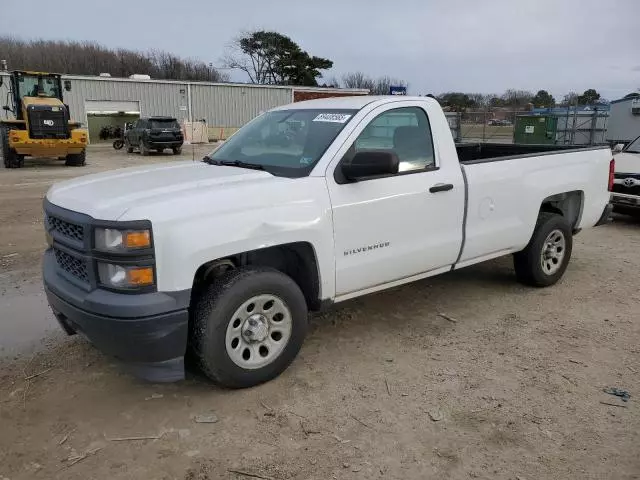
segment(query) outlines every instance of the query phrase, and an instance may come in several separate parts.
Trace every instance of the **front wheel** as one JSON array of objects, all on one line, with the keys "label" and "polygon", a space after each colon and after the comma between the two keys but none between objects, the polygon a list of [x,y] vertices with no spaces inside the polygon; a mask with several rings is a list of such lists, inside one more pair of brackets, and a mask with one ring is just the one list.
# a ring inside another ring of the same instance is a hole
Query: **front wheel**
[{"label": "front wheel", "polygon": [[86,165],[86,150],[84,150],[78,154],[71,154],[67,155],[65,165],[67,166],[80,167]]},{"label": "front wheel", "polygon": [[113,142],[113,148],[117,150],[118,150],[122,149],[124,145],[124,141],[120,139],[118,139]]},{"label": "front wheel", "polygon": [[244,388],[254,386],[272,379],[285,370],[295,358],[301,347],[307,332],[308,313],[305,299],[298,285],[288,276],[276,270],[258,267],[246,267],[228,272],[219,277],[197,299],[193,315],[190,348],[202,371],[217,384],[230,388]]},{"label": "front wheel", "polygon": [[514,255],[514,265],[517,277],[520,282],[535,287],[545,287],[550,286],[558,282],[565,272],[571,257],[573,240],[571,227],[565,218],[557,214],[542,212],[539,217],[532,237],[526,248]]},{"label": "front wheel", "polygon": [[178,155],[182,153],[182,147],[174,147],[173,146],[172,151],[174,155]]}]

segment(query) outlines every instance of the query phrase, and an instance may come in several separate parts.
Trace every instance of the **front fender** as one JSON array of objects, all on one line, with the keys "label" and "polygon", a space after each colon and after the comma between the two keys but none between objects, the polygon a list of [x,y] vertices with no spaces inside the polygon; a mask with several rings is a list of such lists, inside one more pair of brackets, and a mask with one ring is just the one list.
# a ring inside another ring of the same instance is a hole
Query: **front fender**
[{"label": "front fender", "polygon": [[[262,202],[256,197],[251,201],[251,191],[237,192],[233,198],[220,199],[224,205],[202,203],[192,206],[183,206],[181,215],[172,215],[166,218],[151,219],[154,232],[158,285],[159,291],[176,291],[192,288],[195,275],[199,267],[208,262],[242,253],[290,243],[307,242],[313,247],[318,267],[321,299],[333,298],[335,291],[333,228],[331,210],[324,178],[309,178],[292,180],[281,193],[262,191]],[[126,214],[143,218],[133,210]],[[170,207],[173,212],[178,207],[174,204]]]}]

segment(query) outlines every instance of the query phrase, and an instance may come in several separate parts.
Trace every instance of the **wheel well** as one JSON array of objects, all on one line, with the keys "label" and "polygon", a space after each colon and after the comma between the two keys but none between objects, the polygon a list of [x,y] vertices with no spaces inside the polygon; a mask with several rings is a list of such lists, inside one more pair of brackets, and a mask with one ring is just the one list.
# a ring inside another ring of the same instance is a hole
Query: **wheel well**
[{"label": "wheel well", "polygon": [[310,310],[318,310],[320,306],[320,290],[319,273],[314,248],[308,242],[297,242],[240,253],[208,262],[200,266],[195,274],[192,292],[192,296],[196,294],[216,277],[231,269],[251,265],[270,267],[282,272],[289,276],[297,283],[304,295]]},{"label": "wheel well", "polygon": [[562,216],[568,221],[571,226],[573,231],[575,232],[579,223],[582,214],[584,195],[583,191],[572,191],[553,195],[546,198],[543,201],[540,208],[540,212],[556,213]]}]

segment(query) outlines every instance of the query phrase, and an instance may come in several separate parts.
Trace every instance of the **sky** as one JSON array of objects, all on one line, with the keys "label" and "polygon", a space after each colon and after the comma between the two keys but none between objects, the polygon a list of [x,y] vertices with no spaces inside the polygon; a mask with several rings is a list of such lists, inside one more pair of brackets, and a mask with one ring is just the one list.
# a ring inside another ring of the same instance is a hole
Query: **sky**
[{"label": "sky", "polygon": [[[324,0],[320,1],[288,0],[253,1],[239,0],[221,2],[208,0],[115,0],[103,1],[67,0],[52,8],[51,0],[28,0],[29,8],[46,14],[28,16],[28,31],[25,35],[24,22],[24,2],[0,0],[0,34],[51,39],[92,40],[108,46],[140,50],[161,49],[185,57],[192,57],[219,66],[229,44],[239,33],[257,29],[274,30],[289,36],[311,54],[334,60],[334,66],[324,77],[340,77],[347,72],[362,71],[372,76],[387,75],[408,81],[410,94],[440,93],[450,91],[501,93],[508,88],[531,90],[547,89],[559,100],[566,92],[595,88],[607,99],[614,100],[640,88],[640,0]],[[241,72],[232,71],[233,81],[247,81]]]}]

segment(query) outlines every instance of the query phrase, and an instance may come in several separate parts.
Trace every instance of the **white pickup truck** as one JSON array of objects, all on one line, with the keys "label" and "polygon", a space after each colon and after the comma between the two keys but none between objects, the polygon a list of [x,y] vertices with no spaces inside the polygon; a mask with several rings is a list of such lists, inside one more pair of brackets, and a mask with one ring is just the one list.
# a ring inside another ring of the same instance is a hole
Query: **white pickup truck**
[{"label": "white pickup truck", "polygon": [[104,352],[121,360],[139,376],[156,382],[183,379],[185,354],[192,356],[205,374],[220,385],[237,388],[255,385],[277,376],[294,360],[306,336],[308,312],[346,300],[513,253],[517,279],[540,288],[559,281],[569,262],[575,232],[607,222],[614,165],[609,147],[552,150],[548,147],[488,144],[455,145],[440,105],[431,98],[367,97],[307,101],[277,108],[257,117],[201,161],[170,163],[92,175],[53,185],[43,202],[49,247],[44,256],[43,279],[49,302],[61,326],[70,334],[80,332]]},{"label": "white pickup truck", "polygon": [[623,214],[640,215],[640,136],[623,148],[616,148],[614,151],[616,163],[615,164],[615,175],[612,195],[611,200],[615,211]]}]

